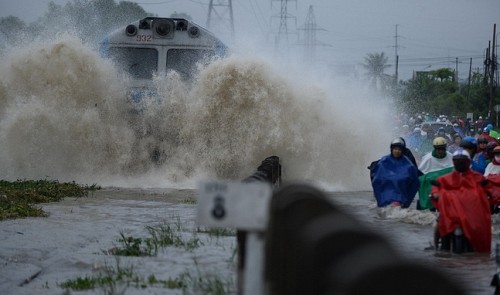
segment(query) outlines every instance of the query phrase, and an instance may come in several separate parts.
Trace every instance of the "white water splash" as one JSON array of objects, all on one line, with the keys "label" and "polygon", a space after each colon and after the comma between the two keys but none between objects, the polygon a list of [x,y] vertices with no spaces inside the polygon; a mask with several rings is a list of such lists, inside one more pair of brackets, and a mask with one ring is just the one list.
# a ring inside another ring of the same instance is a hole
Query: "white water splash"
[{"label": "white water splash", "polygon": [[28,178],[52,178],[105,185],[151,187],[162,187],[191,182],[200,177],[238,179],[251,175],[264,158],[273,155],[279,156],[283,165],[284,179],[317,182],[330,189],[345,190],[370,189],[367,164],[385,153],[390,134],[388,110],[367,92],[351,90],[327,75],[282,70],[261,58],[234,56],[213,63],[202,70],[193,85],[184,84],[176,73],[155,76],[154,83],[161,98],[144,99],[141,114],[133,114],[127,100],[126,89],[128,78],[119,73],[111,63],[70,35],[63,35],[54,42],[36,43],[3,56],[0,68],[0,105],[2,142],[0,151],[1,179]]}]

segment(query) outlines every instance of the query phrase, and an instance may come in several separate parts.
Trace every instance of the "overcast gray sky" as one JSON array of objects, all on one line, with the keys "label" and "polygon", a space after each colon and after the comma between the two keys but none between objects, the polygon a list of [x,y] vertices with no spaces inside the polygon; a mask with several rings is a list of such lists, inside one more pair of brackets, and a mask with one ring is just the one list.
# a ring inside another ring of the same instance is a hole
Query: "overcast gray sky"
[{"label": "overcast gray sky", "polygon": [[[500,0],[300,0],[292,1],[288,0],[288,9],[289,19],[287,26],[290,33],[296,32],[296,29],[304,26],[309,8],[312,4],[316,25],[323,30],[316,32],[316,40],[327,45],[316,48],[317,58],[336,65],[357,65],[362,64],[367,53],[384,52],[388,55],[390,64],[394,65],[396,44],[396,24],[398,29],[397,34],[400,78],[410,79],[412,71],[437,69],[443,67],[455,68],[457,59],[460,78],[465,78],[468,73],[470,58],[473,58],[473,71],[482,68],[483,56],[489,40],[493,39],[493,24],[497,22],[497,35],[500,31]],[[232,0],[236,37],[236,42],[273,43],[272,33],[278,31],[279,26],[280,0]],[[143,0],[138,2],[146,11],[162,16],[168,16],[174,12],[184,12],[192,16],[194,21],[202,26],[206,26],[210,0]],[[34,21],[46,11],[49,0],[0,0],[0,17],[15,15],[28,22]],[[289,42],[293,45],[296,41],[296,35],[289,35]],[[51,0],[56,3],[64,5],[68,0]],[[228,3],[230,0],[214,0],[214,3]],[[385,72],[393,74],[394,66]],[[227,13],[223,19],[229,20]]]}]

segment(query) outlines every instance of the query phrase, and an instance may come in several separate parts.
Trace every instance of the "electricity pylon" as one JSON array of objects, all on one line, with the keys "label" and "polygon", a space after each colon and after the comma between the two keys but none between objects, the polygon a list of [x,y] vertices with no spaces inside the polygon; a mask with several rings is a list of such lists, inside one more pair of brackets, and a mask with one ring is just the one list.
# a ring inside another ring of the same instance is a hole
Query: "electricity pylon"
[{"label": "electricity pylon", "polygon": [[234,24],[232,4],[232,0],[210,0],[209,5],[207,21],[207,29],[212,28],[210,27],[214,25],[214,21],[216,21],[216,25],[225,29],[229,29],[232,38],[234,39]]}]

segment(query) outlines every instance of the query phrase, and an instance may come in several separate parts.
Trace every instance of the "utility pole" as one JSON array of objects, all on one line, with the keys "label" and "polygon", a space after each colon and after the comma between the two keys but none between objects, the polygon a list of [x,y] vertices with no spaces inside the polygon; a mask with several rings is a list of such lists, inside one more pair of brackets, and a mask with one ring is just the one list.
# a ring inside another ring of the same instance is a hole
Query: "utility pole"
[{"label": "utility pole", "polygon": [[[232,0],[210,0],[209,4],[207,22],[207,28],[211,28],[213,18],[216,18],[218,25],[226,29],[228,28],[227,23],[229,21],[229,27],[231,36],[234,40],[234,24],[232,4]],[[227,14],[229,14],[229,19],[227,19]]]},{"label": "utility pole", "polygon": [[395,84],[397,87],[398,81],[398,61],[399,63],[398,48],[399,48],[398,41],[399,36],[398,33],[398,24],[396,24],[395,27],[395,37],[394,35],[395,41],[395,47],[394,45],[395,51]]},{"label": "utility pole", "polygon": [[489,71],[490,69],[489,76],[489,104],[488,117],[490,118],[491,113],[493,109],[494,95],[494,80],[496,65],[495,46],[496,48],[496,24],[494,24],[493,31],[493,35],[491,51],[491,57],[487,57],[489,58]]},{"label": "utility pole", "polygon": [[469,101],[470,93],[471,82],[472,74],[472,58],[470,58],[469,72],[468,79],[468,86],[467,97],[467,101]]}]

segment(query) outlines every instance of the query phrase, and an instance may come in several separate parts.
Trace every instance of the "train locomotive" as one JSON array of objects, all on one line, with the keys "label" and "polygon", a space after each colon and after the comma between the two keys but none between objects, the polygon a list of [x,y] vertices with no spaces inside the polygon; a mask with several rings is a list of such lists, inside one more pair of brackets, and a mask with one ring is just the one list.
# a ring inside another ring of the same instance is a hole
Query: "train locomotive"
[{"label": "train locomotive", "polygon": [[129,93],[132,103],[138,104],[145,94],[151,94],[154,90],[152,79],[155,74],[167,73],[171,71],[176,71],[184,81],[190,81],[196,71],[198,63],[207,64],[215,58],[221,58],[227,55],[228,47],[213,34],[195,23],[182,18],[171,18],[147,17],[115,30],[104,38],[100,45],[100,52],[103,57],[110,58],[124,71],[131,77]]}]

